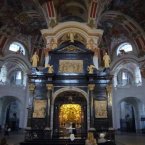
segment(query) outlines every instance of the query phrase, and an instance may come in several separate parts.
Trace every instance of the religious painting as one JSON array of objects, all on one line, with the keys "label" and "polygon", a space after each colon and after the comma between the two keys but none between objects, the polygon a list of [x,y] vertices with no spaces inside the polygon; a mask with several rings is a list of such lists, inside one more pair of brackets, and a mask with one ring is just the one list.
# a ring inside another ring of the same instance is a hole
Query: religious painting
[{"label": "religious painting", "polygon": [[107,101],[103,101],[105,100],[101,101],[96,101],[94,102],[95,110],[95,118],[107,118]]},{"label": "religious painting", "polygon": [[47,101],[45,100],[37,100],[35,99],[34,101],[34,105],[33,118],[45,118],[46,114],[46,109]]},{"label": "religious painting", "polygon": [[60,60],[59,63],[59,72],[62,73],[83,73],[83,60]]}]

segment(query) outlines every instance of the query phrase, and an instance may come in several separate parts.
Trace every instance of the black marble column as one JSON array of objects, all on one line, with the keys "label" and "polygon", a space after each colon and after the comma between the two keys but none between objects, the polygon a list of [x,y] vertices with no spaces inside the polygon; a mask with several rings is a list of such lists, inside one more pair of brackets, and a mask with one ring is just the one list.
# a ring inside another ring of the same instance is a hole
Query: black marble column
[{"label": "black marble column", "polygon": [[27,124],[27,128],[31,128],[31,126],[32,120],[31,122],[32,118],[32,113],[33,109],[32,111],[33,103],[33,102],[35,87],[37,87],[33,84],[29,84],[29,92],[28,105],[27,110],[28,108],[28,113]]},{"label": "black marble column", "polygon": [[93,92],[95,85],[96,84],[90,84],[88,85],[89,97],[90,111],[90,130],[94,129],[94,101]]},{"label": "black marble column", "polygon": [[52,96],[53,84],[47,84],[47,127],[50,128],[51,118],[51,110]]}]

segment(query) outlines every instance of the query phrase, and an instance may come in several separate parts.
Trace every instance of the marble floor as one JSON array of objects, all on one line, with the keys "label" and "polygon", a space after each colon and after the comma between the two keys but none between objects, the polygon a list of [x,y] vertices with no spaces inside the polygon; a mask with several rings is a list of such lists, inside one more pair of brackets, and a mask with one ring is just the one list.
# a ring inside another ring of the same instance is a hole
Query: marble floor
[{"label": "marble floor", "polygon": [[[145,145],[145,134],[141,134],[127,133],[118,133],[115,135],[116,145]],[[6,136],[7,140],[8,145],[19,145],[19,141],[20,142],[24,141],[24,133],[22,131],[18,131],[20,132],[10,133],[10,134],[7,138]],[[0,138],[2,138],[3,134],[1,132],[0,134]]]}]

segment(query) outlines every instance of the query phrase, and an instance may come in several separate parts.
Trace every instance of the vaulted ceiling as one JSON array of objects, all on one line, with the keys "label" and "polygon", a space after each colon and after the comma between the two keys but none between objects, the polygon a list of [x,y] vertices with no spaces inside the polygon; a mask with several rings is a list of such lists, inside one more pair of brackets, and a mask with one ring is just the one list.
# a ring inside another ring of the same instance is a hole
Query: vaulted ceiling
[{"label": "vaulted ceiling", "polygon": [[[94,14],[94,18],[96,19],[95,24],[95,28],[100,28],[104,30],[103,43],[100,45],[105,45],[102,47],[110,47],[111,50],[121,42],[128,40],[133,41],[131,37],[135,37],[134,39],[136,42],[136,36],[140,35],[140,34],[144,33],[145,27],[145,1],[141,0],[0,0],[0,35],[14,36],[20,34],[32,36],[32,37],[41,35],[40,32],[41,29],[44,29],[57,24],[60,22],[71,21],[75,21],[88,23],[89,17]],[[95,6],[93,2],[98,4],[99,7]],[[134,29],[129,28],[129,23]],[[55,20],[50,23],[51,19]],[[44,43],[41,39],[40,43]],[[112,44],[112,39],[114,41]]]}]

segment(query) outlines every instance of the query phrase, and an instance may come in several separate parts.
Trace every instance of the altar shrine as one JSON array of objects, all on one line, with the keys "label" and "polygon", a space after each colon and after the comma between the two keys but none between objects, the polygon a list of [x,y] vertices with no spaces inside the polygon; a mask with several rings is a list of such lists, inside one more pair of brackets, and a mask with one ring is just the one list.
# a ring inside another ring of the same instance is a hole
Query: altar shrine
[{"label": "altar shrine", "polygon": [[[112,132],[112,125],[111,82],[112,77],[109,71],[109,68],[105,68],[102,63],[101,55],[95,52],[101,51],[98,46],[101,40],[103,34],[103,30],[91,28],[85,24],[77,22],[66,22],[55,26],[54,28],[45,29],[41,31],[46,43],[46,48],[49,48],[48,55],[44,56],[49,56],[49,60],[45,63],[43,67],[33,67],[28,74],[29,91],[30,95],[29,100],[30,104],[28,110],[28,120],[25,139],[26,142],[31,141],[31,144],[37,140],[45,141],[48,140],[53,140],[54,145],[57,139],[58,142],[55,144],[60,144],[58,140],[69,141],[72,133],[74,137],[74,144],[84,144],[84,141],[87,137],[88,132],[92,132],[97,140],[100,133],[105,133],[106,137],[106,141],[109,140],[114,140],[114,136]],[[70,142],[66,143],[70,145]]]}]

